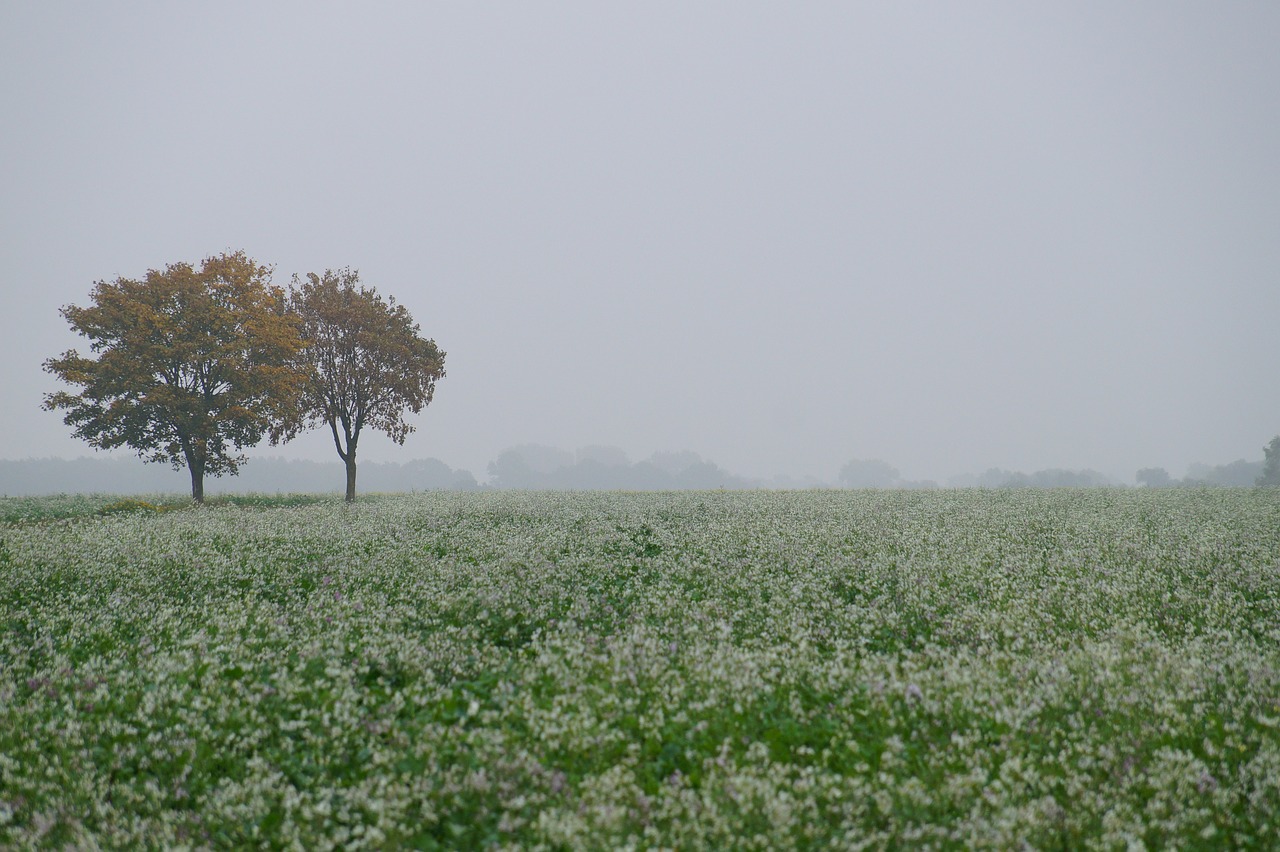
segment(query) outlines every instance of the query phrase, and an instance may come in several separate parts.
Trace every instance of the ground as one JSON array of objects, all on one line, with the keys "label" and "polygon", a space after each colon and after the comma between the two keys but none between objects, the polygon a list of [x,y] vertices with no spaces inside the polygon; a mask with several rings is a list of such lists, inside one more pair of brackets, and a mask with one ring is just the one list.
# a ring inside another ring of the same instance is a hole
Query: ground
[{"label": "ground", "polygon": [[242,498],[195,510],[169,498],[0,500],[0,845],[595,848],[1016,847],[1280,845],[1280,493],[1258,489],[898,492],[488,493],[366,497],[353,507],[323,498]]}]

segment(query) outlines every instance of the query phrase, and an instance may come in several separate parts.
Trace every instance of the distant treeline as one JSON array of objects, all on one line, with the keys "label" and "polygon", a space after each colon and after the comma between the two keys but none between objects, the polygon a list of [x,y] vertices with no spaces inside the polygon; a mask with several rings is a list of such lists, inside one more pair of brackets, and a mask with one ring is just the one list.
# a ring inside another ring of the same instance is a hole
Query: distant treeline
[{"label": "distant treeline", "polygon": [[[73,460],[53,459],[0,460],[0,496],[22,496],[63,493],[146,494],[182,492],[189,487],[188,474],[163,465],[145,464],[135,458],[101,458],[84,457]],[[345,467],[340,461],[322,462],[268,457],[250,459],[236,476],[210,479],[208,493],[247,492],[274,493],[343,493],[345,486]],[[435,458],[402,463],[362,462],[360,466],[361,488],[366,491],[402,492],[428,490],[470,490],[479,487],[474,476],[466,470],[455,470]]]},{"label": "distant treeline", "polygon": [[[1024,488],[1095,487],[1119,486],[1123,485],[1094,470],[1077,471],[1054,469],[1043,470],[1030,474],[993,468],[980,475],[957,476],[948,480],[949,487]],[[1184,479],[1173,478],[1163,468],[1147,469],[1137,471],[1136,484],[1148,487],[1253,487],[1258,481],[1264,469],[1264,461],[1250,462],[1242,459],[1227,464],[1213,466],[1201,463],[1191,464]]]},{"label": "distant treeline", "polygon": [[[952,488],[1071,488],[1116,487],[1122,484],[1095,470],[1044,469],[1029,474],[997,468],[991,468],[980,474],[966,474],[950,478],[945,485]],[[907,489],[938,488],[938,484],[931,480],[905,480],[896,468],[880,459],[860,460],[855,459],[845,464],[839,475],[839,485],[849,488],[886,488]]]},{"label": "distant treeline", "polygon": [[491,485],[500,488],[590,490],[597,489],[650,490],[746,489],[769,487],[817,487],[824,484],[817,480],[759,480],[736,475],[690,451],[660,452],[633,464],[622,449],[609,446],[588,446],[572,452],[548,446],[528,444],[506,449],[488,467]]},{"label": "distant treeline", "polygon": [[[925,489],[943,487],[931,480],[905,480],[894,466],[880,460],[853,460],[844,465],[834,483],[814,478],[752,478],[735,474],[691,451],[661,452],[634,463],[621,448],[606,446],[585,447],[573,452],[548,446],[528,444],[507,449],[488,465],[488,482],[480,483],[470,471],[452,468],[437,458],[404,462],[362,462],[360,469],[361,490],[368,492],[401,492],[490,488],[550,490],[730,490],[772,488],[854,488]],[[73,460],[56,459],[0,460],[0,497],[65,493],[148,494],[182,492],[187,487],[187,473],[125,457],[84,457]],[[324,462],[267,457],[249,459],[238,476],[210,479],[209,493],[342,493],[345,483],[345,469],[341,462]],[[951,477],[945,488],[1018,488],[1123,487],[1127,486],[1095,470],[1044,469],[1030,473],[993,468],[982,473]],[[1265,463],[1241,460],[1224,465],[1193,464],[1184,478],[1176,479],[1158,467],[1137,472],[1137,484],[1149,487],[1253,487]]]},{"label": "distant treeline", "polygon": [[981,474],[970,474],[953,477],[947,481],[950,487],[965,488],[969,487],[988,488],[1070,488],[1115,487],[1121,484],[1098,471],[1086,469],[1077,471],[1062,469],[1046,469],[1028,473],[992,468]]},{"label": "distant treeline", "polygon": [[1262,483],[1266,463],[1262,461],[1251,462],[1241,459],[1228,464],[1215,466],[1203,464],[1192,464],[1183,479],[1172,478],[1164,468],[1150,468],[1139,470],[1136,476],[1138,483],[1148,487],[1247,487]]}]

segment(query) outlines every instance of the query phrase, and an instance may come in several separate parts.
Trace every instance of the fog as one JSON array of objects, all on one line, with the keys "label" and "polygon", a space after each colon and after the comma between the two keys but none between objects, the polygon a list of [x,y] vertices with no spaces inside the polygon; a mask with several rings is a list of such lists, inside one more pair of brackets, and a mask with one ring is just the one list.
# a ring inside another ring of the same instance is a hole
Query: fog
[{"label": "fog", "polygon": [[[501,461],[510,448],[535,446],[569,454],[571,468],[642,467],[659,482],[689,453],[736,481],[837,483],[851,461],[881,461],[903,488],[998,472],[1070,471],[1131,484],[1139,468],[1182,472],[1256,459],[1280,425],[1275,375],[1280,362],[1280,97],[1280,6],[1272,3],[865,3],[427,4],[248,3],[116,5],[10,2],[0,9],[0,358],[0,459],[74,458],[90,452],[40,399],[58,386],[40,362],[78,345],[57,308],[86,300],[93,283],[235,248],[276,266],[276,279],[345,265],[404,304],[447,354],[447,375],[403,448],[370,433],[361,443],[362,460],[399,465],[427,457],[492,482],[521,474]],[[326,432],[253,454],[331,463],[337,457]]]}]

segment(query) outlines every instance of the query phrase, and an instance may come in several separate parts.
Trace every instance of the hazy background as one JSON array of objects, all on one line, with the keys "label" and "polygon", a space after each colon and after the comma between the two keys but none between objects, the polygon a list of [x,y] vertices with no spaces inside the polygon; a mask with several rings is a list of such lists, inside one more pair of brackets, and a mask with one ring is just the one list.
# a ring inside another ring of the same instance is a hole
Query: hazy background
[{"label": "hazy background", "polygon": [[[85,301],[94,282],[235,248],[276,266],[277,284],[298,273],[348,265],[406,305],[447,354],[447,376],[403,449],[370,434],[361,457],[386,462],[434,457],[485,480],[489,464],[512,445],[615,446],[636,462],[660,451],[693,450],[735,475],[835,478],[849,459],[887,459],[906,481],[987,470],[1092,469],[1131,483],[1136,468],[1253,459],[1280,428],[1280,156],[1280,3],[693,3],[689,4],[4,3],[0,24],[0,459],[82,455],[89,451],[40,401],[56,384],[39,363],[79,343],[56,309]],[[335,456],[328,434],[316,432],[268,455],[329,461]]]}]

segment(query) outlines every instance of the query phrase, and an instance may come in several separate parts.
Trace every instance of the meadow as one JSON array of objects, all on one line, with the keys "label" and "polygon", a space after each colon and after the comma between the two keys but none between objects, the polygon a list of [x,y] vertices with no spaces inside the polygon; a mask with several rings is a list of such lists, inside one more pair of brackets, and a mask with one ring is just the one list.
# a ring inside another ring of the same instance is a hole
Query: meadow
[{"label": "meadow", "polygon": [[367,497],[351,507],[327,498],[241,498],[194,510],[173,499],[52,498],[0,500],[0,847],[585,848],[1280,848],[1280,492],[1270,489],[911,492],[449,493]]}]

